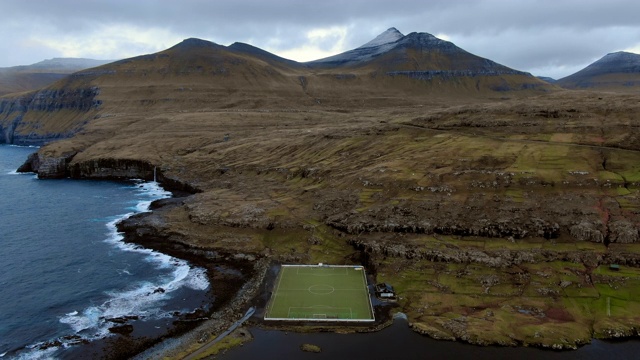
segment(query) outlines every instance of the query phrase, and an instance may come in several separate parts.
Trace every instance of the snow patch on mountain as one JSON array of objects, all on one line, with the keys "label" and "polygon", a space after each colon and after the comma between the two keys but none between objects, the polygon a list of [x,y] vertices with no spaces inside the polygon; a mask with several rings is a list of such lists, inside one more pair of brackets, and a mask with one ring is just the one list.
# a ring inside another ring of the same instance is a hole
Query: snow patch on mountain
[{"label": "snow patch on mountain", "polygon": [[385,31],[369,42],[357,48],[340,54],[310,62],[310,64],[334,64],[332,65],[342,64],[342,65],[367,61],[394,48],[399,40],[403,39],[405,36],[396,29],[392,27]]},{"label": "snow patch on mountain", "polygon": [[358,48],[359,49],[375,47],[388,44],[393,43],[399,40],[405,36],[395,28],[393,27],[382,33],[372,40]]},{"label": "snow patch on mountain", "polygon": [[610,53],[606,55],[602,58],[594,63],[595,64],[618,63],[621,65],[640,65],[640,55],[634,53],[619,51],[620,52]]}]

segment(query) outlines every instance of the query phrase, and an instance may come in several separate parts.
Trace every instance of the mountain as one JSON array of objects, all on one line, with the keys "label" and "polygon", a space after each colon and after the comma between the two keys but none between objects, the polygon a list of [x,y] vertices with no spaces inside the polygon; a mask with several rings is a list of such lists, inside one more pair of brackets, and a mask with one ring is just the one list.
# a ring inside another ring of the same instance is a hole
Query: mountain
[{"label": "mountain", "polygon": [[348,65],[361,63],[370,60],[376,56],[384,53],[393,48],[395,43],[405,36],[395,28],[392,27],[379,35],[369,42],[355,49],[347,51],[343,53],[329,57],[309,62],[306,63],[311,66],[322,67],[327,67]]},{"label": "mountain", "polygon": [[[425,96],[486,98],[509,92],[516,94],[537,93],[553,90],[551,86],[526,73],[514,70],[464,51],[453,44],[425,33],[402,34],[392,27],[364,45],[334,57],[303,64],[283,58],[248,44],[236,43],[226,46],[200,39],[189,38],[164,51],[135,57],[76,72],[38,91],[0,101],[0,138],[9,143],[37,144],[52,139],[71,136],[96,119],[115,114],[125,114],[129,117],[146,116],[153,113],[202,111],[217,109],[268,109],[369,108],[394,105],[409,105],[425,102]],[[52,59],[47,66],[65,68]]]},{"label": "mountain", "polygon": [[[100,66],[75,72],[40,90],[22,94],[0,98],[0,142],[28,145],[34,145],[72,136],[98,119],[117,116],[119,120],[127,121],[136,117],[179,111],[200,111],[208,109],[290,107],[299,102],[310,104],[315,103],[302,90],[297,74],[288,61],[266,53],[252,54],[247,47],[227,47],[203,40],[190,38],[164,51],[121,60]],[[117,126],[114,121],[110,121],[110,125]]]},{"label": "mountain", "polygon": [[0,68],[0,96],[11,93],[28,91],[42,88],[74,72],[81,70],[106,64],[111,61],[79,58],[52,58],[30,65]]},{"label": "mountain", "polygon": [[598,89],[614,91],[621,91],[625,92],[630,91],[637,92],[640,87],[640,55],[634,53],[620,52],[610,53],[576,73],[558,80],[557,84],[565,88],[574,89]]},{"label": "mountain", "polygon": [[89,68],[103,65],[113,61],[114,60],[101,60],[82,58],[53,58],[51,59],[47,59],[31,65],[14,67],[29,70],[41,70],[49,72],[53,72],[57,71],[65,73],[69,73]]},{"label": "mountain", "polygon": [[438,71],[467,73],[471,75],[502,74],[512,74],[527,75],[529,74],[511,69],[487,59],[469,53],[450,42],[438,38],[428,33],[412,33],[405,36],[394,28],[390,28],[371,41],[355,49],[330,57],[306,63],[314,67],[347,67],[351,68],[372,67],[381,71]]},{"label": "mountain", "polygon": [[284,65],[292,67],[299,67],[303,66],[303,65],[295,61],[283,58],[271,53],[251,45],[243,43],[237,42],[229,46],[228,49],[241,53],[248,55],[254,56],[275,66]]},{"label": "mountain", "polygon": [[460,94],[470,91],[505,91],[535,89],[550,89],[549,84],[545,83],[525,72],[512,69],[487,59],[472,54],[458,47],[454,44],[427,33],[412,33],[404,35],[394,28],[390,28],[371,41],[355,49],[333,56],[306,63],[309,67],[320,70],[346,71],[369,76],[392,78],[402,81],[408,79],[419,81],[426,85],[437,87],[442,91],[452,91]]}]

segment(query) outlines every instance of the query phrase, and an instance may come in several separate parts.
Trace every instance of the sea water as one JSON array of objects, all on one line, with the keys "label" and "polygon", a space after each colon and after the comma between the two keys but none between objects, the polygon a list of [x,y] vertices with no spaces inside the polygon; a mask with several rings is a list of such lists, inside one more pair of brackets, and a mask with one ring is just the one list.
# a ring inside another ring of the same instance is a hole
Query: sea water
[{"label": "sea water", "polygon": [[153,200],[171,196],[154,183],[64,180],[38,180],[34,174],[18,174],[14,171],[29,155],[38,149],[0,145],[0,359],[19,358],[29,359],[64,357],[71,349],[78,355],[78,340],[89,341],[115,336],[108,331],[115,324],[108,319],[127,317],[136,317],[141,321],[171,320],[172,313],[193,311],[193,301],[180,301],[200,297],[204,299],[209,284],[204,270],[190,266],[185,261],[133,245],[124,243],[116,228],[117,221],[138,212],[145,211]]}]

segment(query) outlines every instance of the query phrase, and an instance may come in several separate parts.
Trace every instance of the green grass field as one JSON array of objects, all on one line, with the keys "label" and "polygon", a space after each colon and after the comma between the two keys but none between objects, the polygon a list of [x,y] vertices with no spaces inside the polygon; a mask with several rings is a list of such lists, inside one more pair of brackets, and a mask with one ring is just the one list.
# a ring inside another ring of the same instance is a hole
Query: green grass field
[{"label": "green grass field", "polygon": [[287,320],[334,321],[374,321],[374,317],[366,281],[365,272],[363,266],[334,266],[282,265],[265,315],[265,320]]}]

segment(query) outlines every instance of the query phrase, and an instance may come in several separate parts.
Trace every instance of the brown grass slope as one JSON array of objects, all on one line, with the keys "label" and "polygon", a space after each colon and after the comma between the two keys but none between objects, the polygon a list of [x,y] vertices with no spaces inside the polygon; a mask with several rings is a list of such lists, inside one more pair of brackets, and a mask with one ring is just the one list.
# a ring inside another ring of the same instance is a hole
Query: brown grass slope
[{"label": "brown grass slope", "polygon": [[[629,336],[639,321],[637,297],[640,211],[640,144],[634,136],[640,102],[636,96],[569,91],[529,98],[469,103],[454,99],[433,98],[420,104],[383,106],[372,109],[316,109],[312,111],[216,109],[149,113],[145,116],[116,116],[91,123],[86,134],[43,147],[41,154],[54,157],[69,151],[79,151],[72,161],[87,177],[100,176],[105,159],[126,159],[150,162],[165,176],[188,182],[203,191],[186,199],[182,205],[154,215],[162,236],[202,248],[251,253],[284,262],[317,263],[350,263],[363,260],[376,279],[393,283],[401,293],[400,306],[409,316],[415,329],[435,337],[507,345],[528,344],[568,349],[596,337]],[[617,276],[606,269],[609,263],[621,263],[626,272]]]},{"label": "brown grass slope", "polygon": [[438,60],[437,69],[443,69],[449,66],[467,66],[471,62],[464,59],[457,61],[427,52],[420,52],[413,38],[422,34],[406,36],[407,42],[397,49],[372,62],[346,69],[338,68],[315,69],[277,56],[245,44],[234,44],[228,47],[197,39],[188,39],[169,49],[158,53],[127,59],[76,73],[42,90],[0,99],[0,131],[5,142],[32,144],[71,135],[100,118],[118,116],[146,116],[150,112],[225,109],[314,109],[388,106],[390,104],[411,104],[425,102],[425,96],[459,96],[481,98],[504,96],[505,91],[518,90],[518,96],[547,91],[554,89],[531,77],[493,64],[489,67],[503,72],[484,74],[482,65],[472,68],[473,74],[455,72],[428,78],[380,73],[384,69],[409,69],[419,56],[421,67],[435,66],[434,58]]},{"label": "brown grass slope", "polygon": [[12,93],[24,92],[42,88],[53,83],[58,80],[59,80],[68,75],[68,73],[56,73],[36,72],[38,73],[4,70],[0,69],[0,96]]}]

